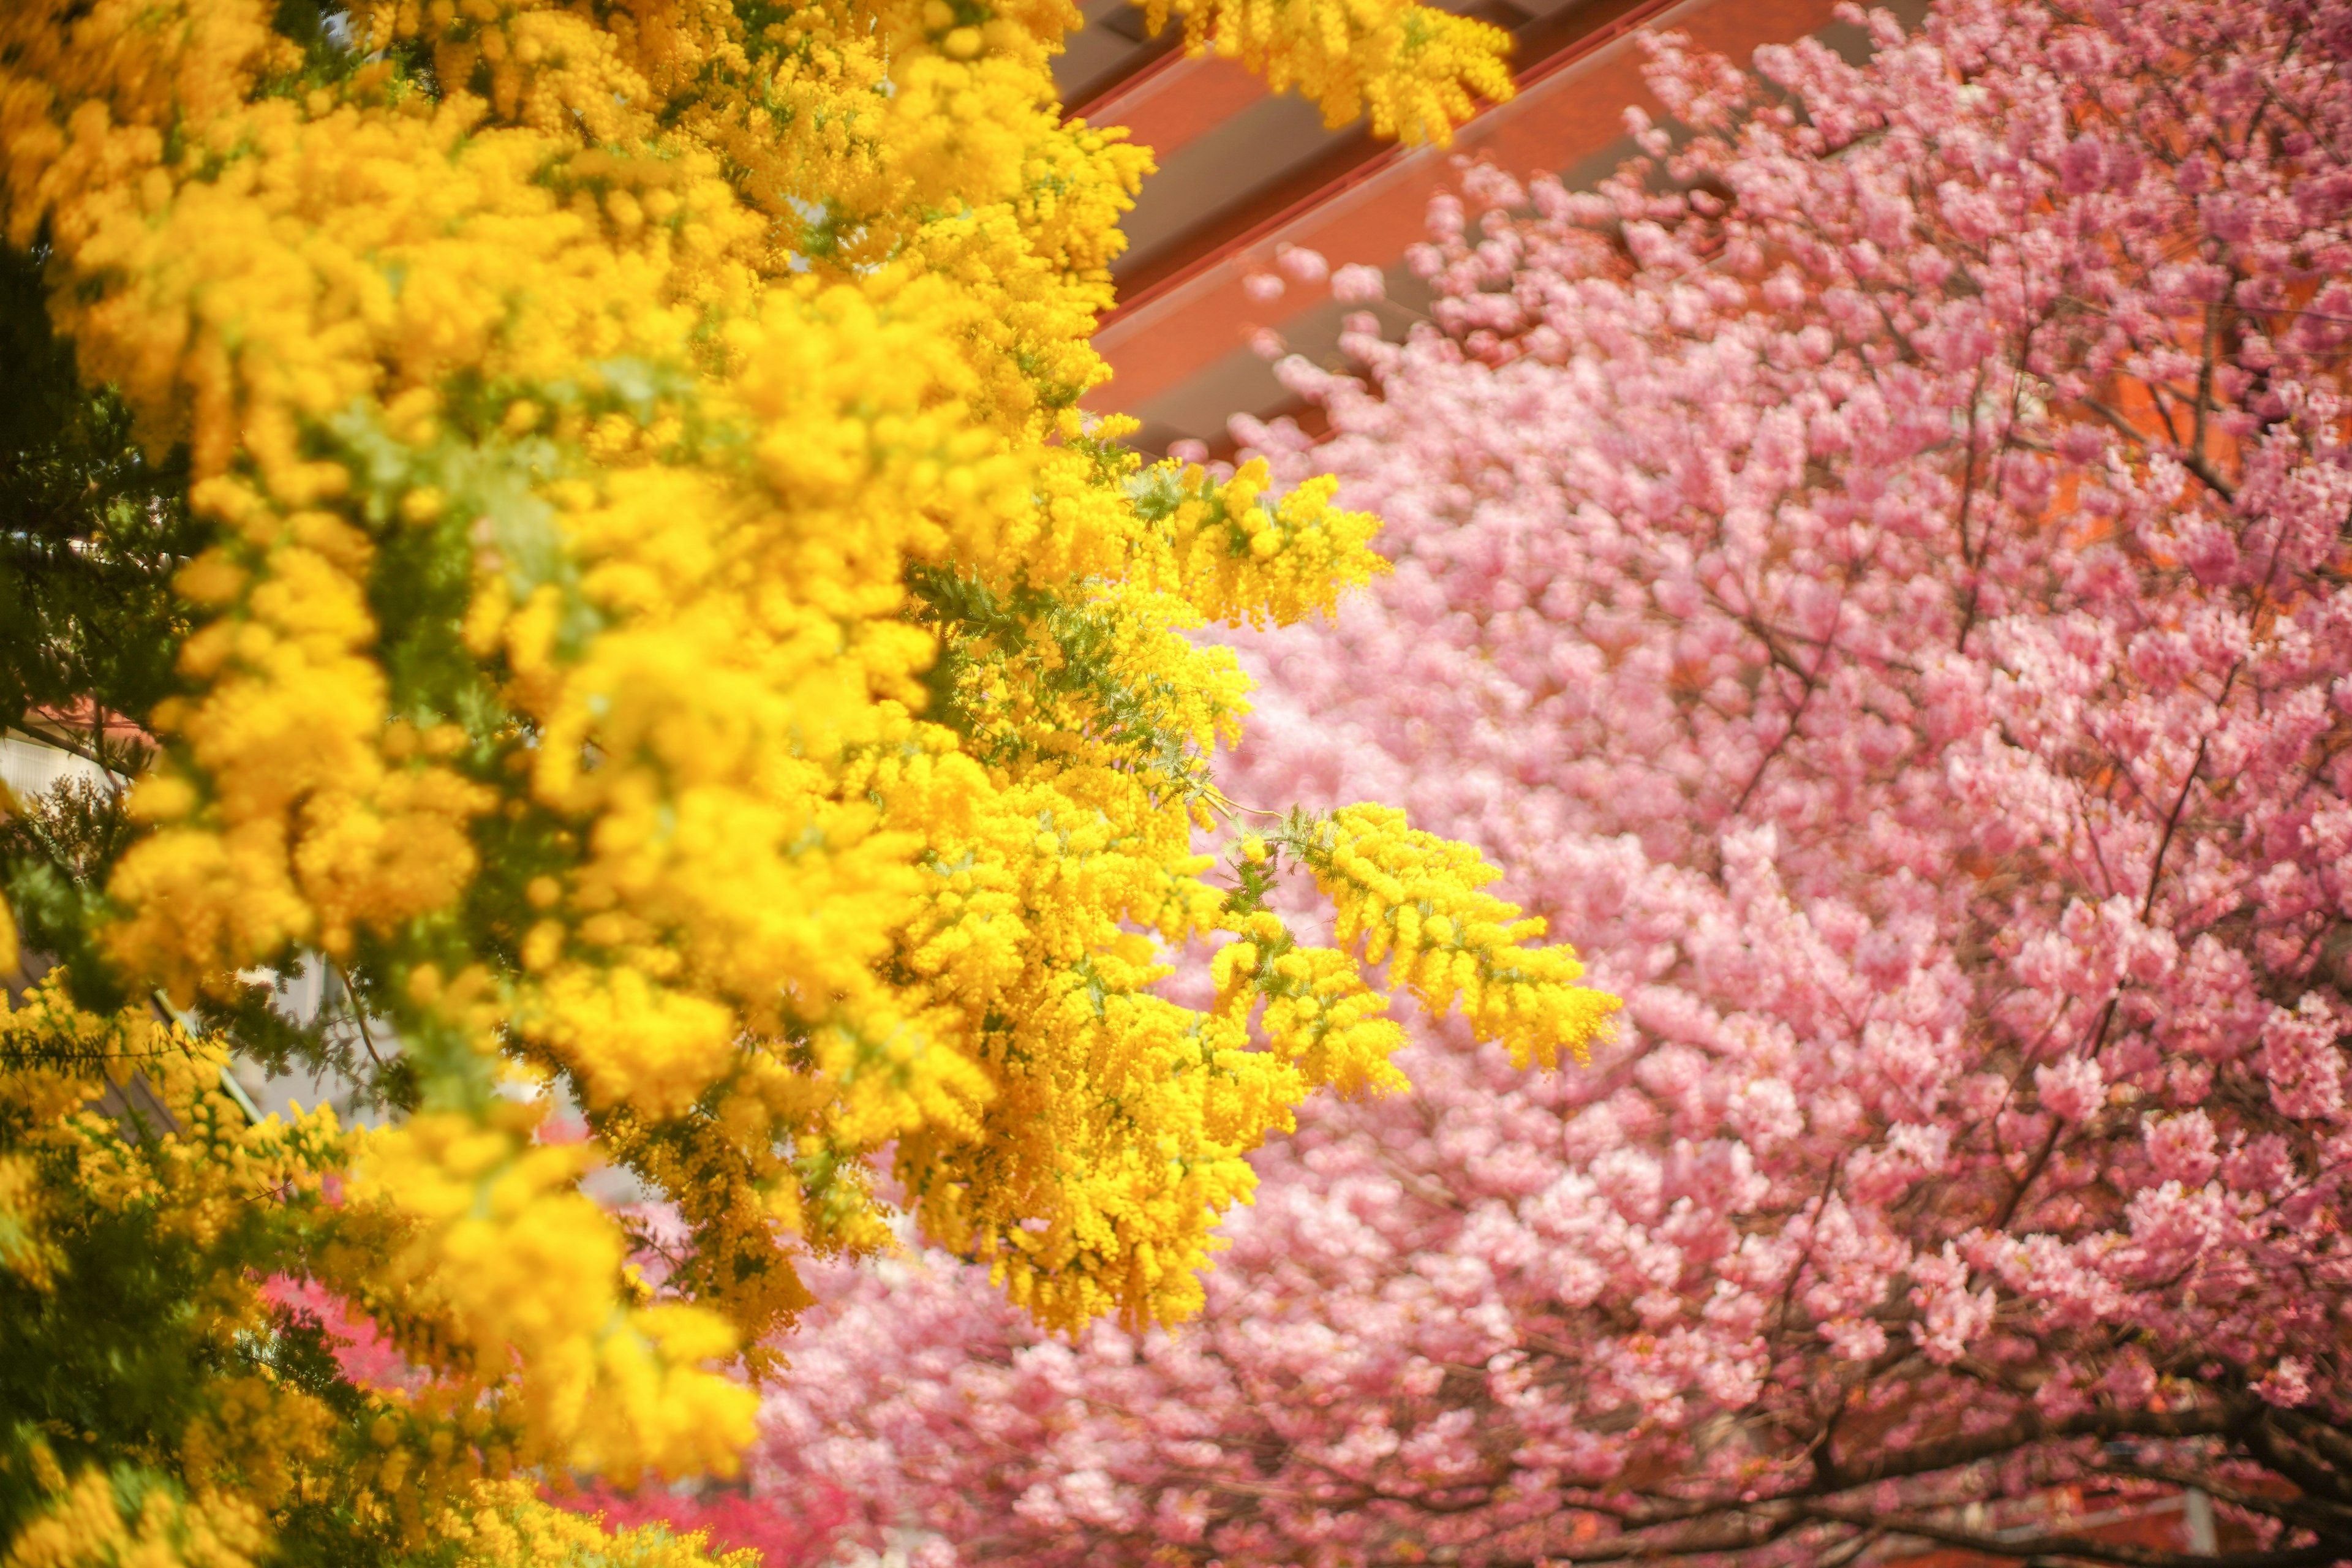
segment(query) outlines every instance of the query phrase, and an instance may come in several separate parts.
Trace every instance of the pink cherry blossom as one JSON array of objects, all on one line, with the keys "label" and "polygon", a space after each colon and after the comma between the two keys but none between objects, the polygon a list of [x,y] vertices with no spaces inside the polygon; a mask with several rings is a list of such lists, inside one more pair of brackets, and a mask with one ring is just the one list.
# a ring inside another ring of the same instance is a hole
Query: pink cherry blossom
[{"label": "pink cherry blossom", "polygon": [[1360,305],[1376,301],[1385,297],[1386,282],[1384,276],[1379,268],[1363,263],[1350,263],[1337,268],[1330,276],[1330,288],[1335,300],[1343,304]]},{"label": "pink cherry blossom", "polygon": [[1321,253],[1307,247],[1286,245],[1277,247],[1276,266],[1281,271],[1300,283],[1312,286],[1325,282],[1331,271],[1328,262]]}]

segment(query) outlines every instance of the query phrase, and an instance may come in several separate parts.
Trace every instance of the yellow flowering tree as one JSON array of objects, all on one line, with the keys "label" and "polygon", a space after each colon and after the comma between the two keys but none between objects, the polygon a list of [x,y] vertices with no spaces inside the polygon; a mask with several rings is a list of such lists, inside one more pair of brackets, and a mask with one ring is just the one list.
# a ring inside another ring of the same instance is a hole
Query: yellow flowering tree
[{"label": "yellow flowering tree", "polygon": [[[1046,0],[22,0],[0,12],[0,180],[30,354],[68,378],[11,430],[0,722],[80,737],[115,783],[7,805],[5,934],[62,963],[1,1021],[0,1514],[11,1568],[83,1562],[576,1558],[591,1547],[532,1500],[528,1477],[677,1477],[730,1466],[803,1290],[796,1254],[887,1246],[885,1163],[926,1235],[981,1260],[1045,1323],[1175,1321],[1195,1308],[1216,1215],[1251,1190],[1245,1157],[1311,1090],[1391,1088],[1395,1044],[1368,964],[1532,1061],[1580,1047],[1613,1005],[1481,885],[1479,859],[1374,808],[1285,819],[1222,873],[1194,845],[1226,813],[1206,761],[1239,732],[1247,685],[1228,653],[1187,638],[1204,618],[1279,623],[1328,609],[1382,564],[1328,489],[1142,464],[1075,404],[1105,373],[1087,343],[1145,153],[1059,111],[1046,67],[1076,10]],[[1185,35],[1396,135],[1434,137],[1507,83],[1493,30],[1398,0],[1177,5]],[[243,1121],[217,1086],[225,1040],[268,1061],[338,1065],[386,1115],[377,1130]],[[317,1325],[271,1304],[275,1279],[322,1288],[377,1327],[415,1375],[368,1389],[336,1372]],[[593,1164],[629,1171],[679,1222],[656,1249],[579,1190]],[[1331,900],[1339,945],[1298,941],[1260,896],[1286,857]],[[1215,1005],[1192,1011],[1156,993],[1175,950],[1224,936]],[[275,987],[314,967],[332,1005],[297,1025]],[[135,1068],[152,1119],[93,1108]],[[593,1550],[652,1562],[692,1548],[634,1536]],[[585,1115],[584,1143],[540,1136],[559,1100]],[[163,1361],[128,1373],[108,1338],[135,1337]]]}]

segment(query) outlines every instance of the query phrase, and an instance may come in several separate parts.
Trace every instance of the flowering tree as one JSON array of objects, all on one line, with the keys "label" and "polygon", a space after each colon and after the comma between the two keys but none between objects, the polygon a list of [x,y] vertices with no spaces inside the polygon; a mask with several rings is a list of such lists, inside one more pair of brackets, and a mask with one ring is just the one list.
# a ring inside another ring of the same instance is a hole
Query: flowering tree
[{"label": "flowering tree", "polygon": [[1310,1108],[1297,1136],[1260,1153],[1261,1193],[1185,1332],[1044,1342],[939,1264],[866,1293],[796,1350],[824,1373],[772,1404],[762,1483],[788,1510],[805,1487],[863,1493],[874,1523],[928,1528],[932,1562],[1524,1564],[1669,1559],[1832,1564],[1921,1541],[2006,1559],[2185,1564],[2180,1551],[2090,1537],[2016,1502],[2090,1487],[2152,1502],[2193,1486],[2218,1501],[2243,1565],[2352,1557],[2345,1030],[2352,1004],[2352,5],[2213,0],[2060,5],[1942,0],[1916,36],[1876,16],[1864,67],[1811,43],[1759,53],[1756,79],[1662,44],[1654,82],[1683,129],[1634,125],[1646,156],[1591,195],[1473,170],[1417,255],[1435,318],[1398,344],[1353,321],[1368,385],[1290,361],[1285,374],[1330,416],[1328,442],[1244,426],[1291,476],[1328,465],[1388,520],[1396,573],[1338,622],[1244,639],[1265,682],[1260,721],[1224,780],[1237,800],[1393,798],[1494,854],[1517,898],[1580,935],[1627,1008],[1589,1071],[1529,1076],[1450,1022],[1418,1030],[1410,1097]]},{"label": "flowering tree", "polygon": [[[1183,1316],[1217,1215],[1250,1192],[1246,1155],[1313,1089],[1386,1086],[1401,1033],[1362,973],[1370,961],[1523,1059],[1579,1045],[1612,1005],[1481,885],[1478,857],[1370,807],[1289,818],[1274,840],[1327,888],[1339,936],[1318,944],[1214,877],[1191,840],[1222,808],[1206,761],[1247,710],[1235,658],[1187,635],[1205,618],[1286,625],[1384,567],[1330,489],[1142,465],[1075,404],[1105,373],[1087,343],[1145,153],[1060,113],[1046,65],[1077,12],[1056,0],[26,0],[0,11],[0,185],[13,359],[0,579],[0,727],[37,723],[99,766],[86,788],[0,805],[0,974],[25,942],[59,967],[0,1020],[0,1542],[7,1563],[576,1559],[623,1547],[531,1503],[527,1479],[590,1471],[623,1487],[731,1466],[781,1331],[810,1300],[799,1267],[887,1240],[877,1153],[926,1235],[993,1268],[1043,1323]],[[1507,93],[1497,30],[1398,0],[1265,6],[1177,0],[1185,34],[1387,133],[1440,139],[1478,92]],[[346,1069],[386,1124],[358,1135],[322,1113],[247,1126],[219,1078],[226,1048]],[[1164,949],[1223,933],[1224,991],[1198,1009],[1155,994]],[[629,1172],[678,1225],[630,1231],[579,1189],[592,1164]],[[363,1326],[396,1385],[355,1381],[310,1299]],[[318,967],[332,1005],[297,1022],[278,990]],[[544,1137],[562,1100],[583,1110],[585,1138]]]}]

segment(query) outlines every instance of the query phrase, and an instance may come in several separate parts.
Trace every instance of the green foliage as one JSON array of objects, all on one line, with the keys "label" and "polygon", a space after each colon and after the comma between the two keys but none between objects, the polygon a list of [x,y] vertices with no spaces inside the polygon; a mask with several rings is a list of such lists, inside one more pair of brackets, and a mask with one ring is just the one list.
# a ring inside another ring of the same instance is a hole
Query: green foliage
[{"label": "green foliage", "polygon": [[60,742],[111,762],[125,760],[122,743],[89,731],[95,718],[114,714],[138,723],[177,685],[173,666],[185,625],[170,595],[170,579],[197,547],[201,528],[187,517],[185,453],[144,451],[127,409],[110,392],[84,390],[77,377],[73,350],[49,329],[43,287],[44,253],[0,247],[0,363],[10,366],[8,396],[0,399],[0,726],[22,731],[30,718]]},{"label": "green foliage", "polygon": [[[163,1146],[191,1131],[121,1114],[97,1138],[60,1139],[20,1096],[0,1098],[0,1168],[34,1184],[37,1233],[0,1234],[0,1540],[12,1540],[54,1504],[55,1478],[100,1469],[110,1479],[119,1512],[136,1520],[156,1489],[184,1500],[191,1436],[213,1429],[231,1438],[214,1464],[237,1466],[236,1429],[256,1417],[247,1390],[299,1395],[322,1423],[310,1446],[316,1455],[365,1453],[369,1400],[342,1375],[318,1321],[283,1308],[266,1312],[260,1329],[225,1330],[224,1281],[254,1281],[295,1266],[320,1213],[313,1203],[245,1203],[214,1208],[210,1224],[190,1226],[166,1176],[174,1167]],[[296,1500],[283,1511],[272,1563],[360,1567],[390,1560],[399,1543],[390,1528]],[[130,1037],[110,1030],[90,1040],[60,1037],[50,1054],[64,1061]]]},{"label": "green foliage", "polygon": [[[169,586],[203,531],[187,515],[184,453],[149,454],[118,397],[80,385],[71,346],[52,332],[44,302],[44,251],[0,247],[0,363],[12,366],[10,396],[0,400],[0,730],[37,732],[43,741],[124,775],[143,765],[149,747],[110,720],[138,725],[177,686],[174,666],[185,623]],[[39,803],[23,803],[0,831],[0,881],[30,947],[68,965],[79,1001],[98,1012],[113,1012],[125,999],[90,942],[105,880],[128,837],[117,792],[81,783]]]}]

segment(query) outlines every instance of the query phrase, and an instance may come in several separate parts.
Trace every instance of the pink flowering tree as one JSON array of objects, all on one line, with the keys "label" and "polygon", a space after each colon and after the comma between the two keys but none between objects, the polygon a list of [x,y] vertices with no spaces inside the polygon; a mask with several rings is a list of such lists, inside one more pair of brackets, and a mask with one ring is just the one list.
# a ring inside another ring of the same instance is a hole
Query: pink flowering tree
[{"label": "pink flowering tree", "polygon": [[1263,715],[1226,787],[1255,806],[1402,799],[1430,826],[1477,841],[1628,1005],[1619,1037],[1585,1068],[1530,1075],[1442,1023],[1419,1030],[1409,1095],[1316,1105],[1265,1154],[1198,1325],[1169,1336],[1038,1340],[952,1260],[919,1258],[842,1289],[772,1402],[755,1489],[771,1508],[849,1507],[851,1540],[908,1549],[916,1563],[1538,1564],[1664,1559],[1833,1565],[1928,1544],[1998,1558],[2185,1565],[2193,1531],[2118,1540],[2051,1501],[2100,1494],[2158,1518],[2191,1488],[2214,1503],[2225,1559],[2250,1568],[2352,1559],[2352,1261],[2346,1033],[2352,1017],[2352,3],[2337,0],[1943,0],[1915,35],[1879,16],[1865,67],[1810,43],[1760,52],[1754,75],[1662,45],[1654,79],[1675,126],[1635,125],[1647,156],[1591,194],[1473,170],[1419,254],[1434,320],[1395,343],[1355,319],[1361,380],[1287,365],[1334,431],[1313,449],[1286,426],[1244,430],[1290,475],[1335,468],[1349,502],[1382,512],[1397,573],[1330,627],[1246,637]]}]

